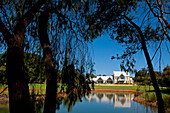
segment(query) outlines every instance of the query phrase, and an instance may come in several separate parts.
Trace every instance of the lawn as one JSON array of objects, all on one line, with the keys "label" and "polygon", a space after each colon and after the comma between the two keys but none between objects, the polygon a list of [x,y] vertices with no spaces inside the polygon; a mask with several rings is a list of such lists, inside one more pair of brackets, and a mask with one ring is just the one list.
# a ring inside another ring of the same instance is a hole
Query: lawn
[{"label": "lawn", "polygon": [[[155,89],[151,86],[150,87],[148,86],[106,86],[100,85],[102,86],[98,85],[94,85],[96,86],[93,88],[98,89],[122,89],[135,90],[142,91],[140,92],[147,90],[145,91],[149,91],[149,88],[151,91]],[[46,84],[29,84],[29,88],[32,89],[38,89],[45,90],[46,88]],[[60,88],[61,84],[59,82],[58,84],[58,90],[60,90]],[[91,85],[90,86],[91,88]]]},{"label": "lawn", "polygon": [[103,86],[97,85],[96,84],[94,88],[97,89],[122,89],[135,90],[141,91],[150,90],[148,89],[153,90],[155,89],[151,86],[150,87],[148,86],[105,86],[101,85]]},{"label": "lawn", "polygon": [[[146,92],[150,93],[154,92],[154,90],[153,86],[107,86],[99,85],[95,85],[94,88],[97,89],[124,89],[133,90],[137,90],[141,92]],[[46,88],[46,84],[41,84],[31,83],[33,84],[29,84],[29,89],[38,89],[42,91],[44,95]],[[163,95],[170,96],[170,94],[166,88],[162,87],[160,87],[161,91],[162,89]],[[0,84],[0,88],[4,88],[8,86],[6,85],[4,85]],[[60,89],[61,83],[58,83],[58,91],[60,91]],[[0,89],[0,93],[2,90],[4,89]],[[7,93],[7,91],[4,92]]]}]

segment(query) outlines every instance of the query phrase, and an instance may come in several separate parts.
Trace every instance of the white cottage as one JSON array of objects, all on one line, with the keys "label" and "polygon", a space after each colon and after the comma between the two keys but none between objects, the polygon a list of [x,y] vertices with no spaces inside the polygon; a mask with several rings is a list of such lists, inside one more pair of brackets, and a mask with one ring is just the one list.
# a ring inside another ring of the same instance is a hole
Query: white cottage
[{"label": "white cottage", "polygon": [[129,72],[117,71],[113,71],[114,79],[114,83],[133,83],[132,77],[131,79],[130,76]]},{"label": "white cottage", "polygon": [[133,83],[132,77],[131,79],[130,76],[129,72],[117,71],[113,71],[113,75],[111,76],[98,76],[95,78],[90,79],[92,80],[96,83],[110,83],[108,84],[117,83]]}]

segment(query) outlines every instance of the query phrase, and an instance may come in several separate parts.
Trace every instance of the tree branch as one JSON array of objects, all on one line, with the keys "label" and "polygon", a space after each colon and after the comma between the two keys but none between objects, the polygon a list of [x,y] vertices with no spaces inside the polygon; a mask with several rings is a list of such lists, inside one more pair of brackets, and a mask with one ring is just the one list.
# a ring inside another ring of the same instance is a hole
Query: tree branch
[{"label": "tree branch", "polygon": [[170,51],[168,46],[166,42],[165,43],[165,44],[167,48],[168,53],[170,54]]},{"label": "tree branch", "polygon": [[160,16],[156,14],[152,8],[150,2],[147,0],[145,0],[147,4],[149,7],[149,8],[155,17],[159,17]]},{"label": "tree branch", "polygon": [[4,90],[0,92],[1,95],[8,87],[6,87],[3,89]]},{"label": "tree branch", "polygon": [[161,45],[162,41],[162,39],[159,45],[154,54],[151,60],[151,62],[154,58]]},{"label": "tree branch", "polygon": [[34,17],[35,15],[39,10],[42,6],[47,0],[39,0],[28,12],[19,19],[20,21],[18,22],[24,24],[25,27],[27,27],[30,22]]},{"label": "tree branch", "polygon": [[3,35],[6,42],[8,42],[8,40],[11,39],[9,38],[13,36],[6,27],[2,21],[0,17],[0,31]]},{"label": "tree branch", "polygon": [[4,8],[3,5],[0,5],[1,9],[4,14],[5,17],[7,21],[7,24],[9,24],[9,28],[12,32],[12,25],[11,27],[10,21],[7,15],[7,13]]},{"label": "tree branch", "polygon": [[161,17],[163,20],[168,29],[170,30],[170,25],[166,19],[164,15],[164,13],[161,3],[160,2],[162,1],[157,0],[157,1],[161,15]]},{"label": "tree branch", "polygon": [[[160,23],[166,36],[169,41],[170,41],[170,38],[164,25],[162,19],[161,21],[161,17],[154,12],[151,6],[149,1],[147,0],[145,0],[147,3],[150,9],[154,16],[158,18],[158,20]],[[167,26],[166,24],[167,28],[169,25]]]}]

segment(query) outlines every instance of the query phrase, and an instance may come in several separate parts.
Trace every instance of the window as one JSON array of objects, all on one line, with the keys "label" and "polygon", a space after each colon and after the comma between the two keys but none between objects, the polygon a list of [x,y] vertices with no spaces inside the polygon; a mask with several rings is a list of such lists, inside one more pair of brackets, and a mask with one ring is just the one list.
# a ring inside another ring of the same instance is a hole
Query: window
[{"label": "window", "polygon": [[124,75],[122,73],[120,76],[120,79],[124,79]]}]

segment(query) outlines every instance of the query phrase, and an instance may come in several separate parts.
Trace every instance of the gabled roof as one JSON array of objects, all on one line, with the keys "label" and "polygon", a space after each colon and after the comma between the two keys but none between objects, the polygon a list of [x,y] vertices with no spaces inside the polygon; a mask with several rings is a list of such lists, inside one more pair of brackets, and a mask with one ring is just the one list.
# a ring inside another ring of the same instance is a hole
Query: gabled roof
[{"label": "gabled roof", "polygon": [[120,76],[122,74],[125,76],[130,76],[129,72],[119,71],[113,71],[114,76]]},{"label": "gabled roof", "polygon": [[105,81],[109,79],[109,77],[112,81],[113,79],[113,77],[111,76],[97,76],[96,78],[92,78],[92,80],[96,81],[100,78]]}]

